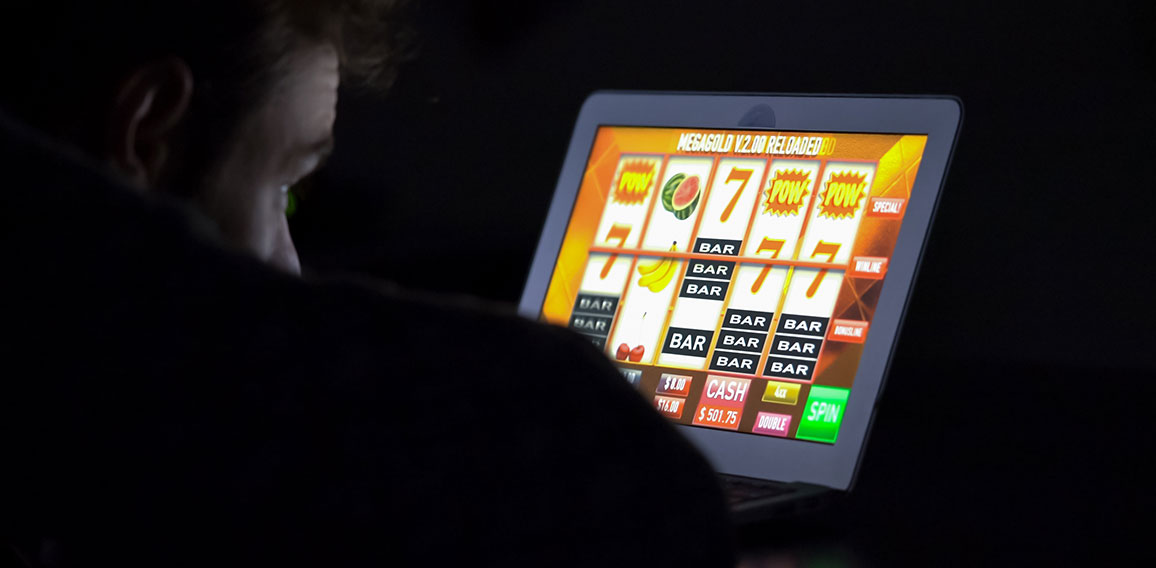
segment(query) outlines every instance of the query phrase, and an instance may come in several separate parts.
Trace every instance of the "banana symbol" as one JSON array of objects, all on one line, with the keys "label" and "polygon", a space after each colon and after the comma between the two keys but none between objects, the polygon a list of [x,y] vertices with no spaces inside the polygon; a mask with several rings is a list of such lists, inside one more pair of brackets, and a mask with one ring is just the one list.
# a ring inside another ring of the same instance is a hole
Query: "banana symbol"
[{"label": "banana symbol", "polygon": [[[644,262],[640,262],[637,267],[638,271],[641,276],[638,282],[639,286],[646,287],[653,292],[659,292],[665,288],[670,282],[677,271],[678,265],[673,259],[667,257],[660,259],[656,259]],[[677,241],[671,245],[670,251],[675,251],[677,248]]]},{"label": "banana symbol", "polygon": [[645,276],[653,273],[663,266],[668,259],[659,258],[655,258],[652,260],[644,261],[640,261],[637,266],[638,274]]}]

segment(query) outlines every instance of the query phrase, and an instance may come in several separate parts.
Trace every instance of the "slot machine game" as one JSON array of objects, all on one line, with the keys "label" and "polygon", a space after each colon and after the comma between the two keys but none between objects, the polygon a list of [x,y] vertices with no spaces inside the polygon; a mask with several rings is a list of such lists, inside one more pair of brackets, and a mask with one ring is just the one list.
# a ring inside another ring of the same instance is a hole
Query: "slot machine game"
[{"label": "slot machine game", "polygon": [[835,442],[860,357],[926,141],[923,135],[781,132],[602,126],[598,130],[543,306],[542,319],[574,329],[615,360],[620,370],[667,418],[682,424],[831,444]]}]

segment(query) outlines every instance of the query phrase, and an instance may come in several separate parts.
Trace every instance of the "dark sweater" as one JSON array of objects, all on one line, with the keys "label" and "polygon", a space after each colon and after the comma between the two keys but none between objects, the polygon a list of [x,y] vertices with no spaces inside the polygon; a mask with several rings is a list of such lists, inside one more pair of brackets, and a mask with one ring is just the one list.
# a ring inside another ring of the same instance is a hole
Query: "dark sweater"
[{"label": "dark sweater", "polygon": [[395,291],[349,282],[311,282],[289,277],[217,244],[207,222],[181,207],[122,188],[100,171],[0,115],[0,329],[0,537],[22,543],[26,553],[39,542],[59,543],[62,565],[348,566],[402,564],[723,566],[731,563],[726,513],[711,471],[703,459],[635,393],[601,354],[571,333],[468,302]]}]

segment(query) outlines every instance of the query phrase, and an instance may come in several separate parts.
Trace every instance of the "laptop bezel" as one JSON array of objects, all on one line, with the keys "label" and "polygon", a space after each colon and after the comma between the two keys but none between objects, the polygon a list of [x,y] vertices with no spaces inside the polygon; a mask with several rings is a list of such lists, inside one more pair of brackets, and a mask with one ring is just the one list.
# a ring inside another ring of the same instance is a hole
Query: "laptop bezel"
[{"label": "laptop bezel", "polygon": [[872,322],[835,445],[682,425],[678,426],[721,473],[788,482],[802,482],[846,491],[853,484],[876,405],[898,335],[962,119],[962,106],[957,98],[940,96],[894,96],[625,92],[596,92],[586,99],[579,114],[518,310],[525,317],[539,319],[546,292],[599,126],[626,126],[848,133],[891,133],[928,135],[924,153]]}]

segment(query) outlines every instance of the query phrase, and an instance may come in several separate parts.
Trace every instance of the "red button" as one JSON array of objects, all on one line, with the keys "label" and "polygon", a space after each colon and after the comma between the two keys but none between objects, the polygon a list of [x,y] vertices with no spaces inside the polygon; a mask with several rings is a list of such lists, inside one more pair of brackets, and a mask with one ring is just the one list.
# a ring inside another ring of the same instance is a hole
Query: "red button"
[{"label": "red button", "polygon": [[737,430],[742,414],[742,408],[732,408],[707,404],[699,404],[692,424],[732,430]]},{"label": "red button", "polygon": [[693,380],[691,376],[662,373],[656,390],[656,394],[684,397],[689,395],[691,384]]},{"label": "red button", "polygon": [[742,408],[749,392],[751,380],[745,379],[708,375],[700,401],[720,406]]},{"label": "red button", "polygon": [[869,326],[868,322],[851,320],[836,319],[831,323],[828,335],[828,340],[853,343],[864,343]]},{"label": "red button", "polygon": [[849,276],[859,278],[882,279],[886,273],[888,261],[887,257],[877,257],[857,256],[852,258]]},{"label": "red button", "polygon": [[659,396],[655,396],[655,406],[659,413],[669,418],[676,419],[681,418],[685,405],[686,399],[682,398]]},{"label": "red button", "polygon": [[897,198],[871,197],[867,211],[867,216],[873,217],[892,218],[901,218],[905,209],[906,199]]},{"label": "red button", "polygon": [[755,433],[780,437],[786,437],[788,433],[791,420],[791,416],[782,414],[763,412],[759,412],[756,418],[755,424],[751,431]]}]

